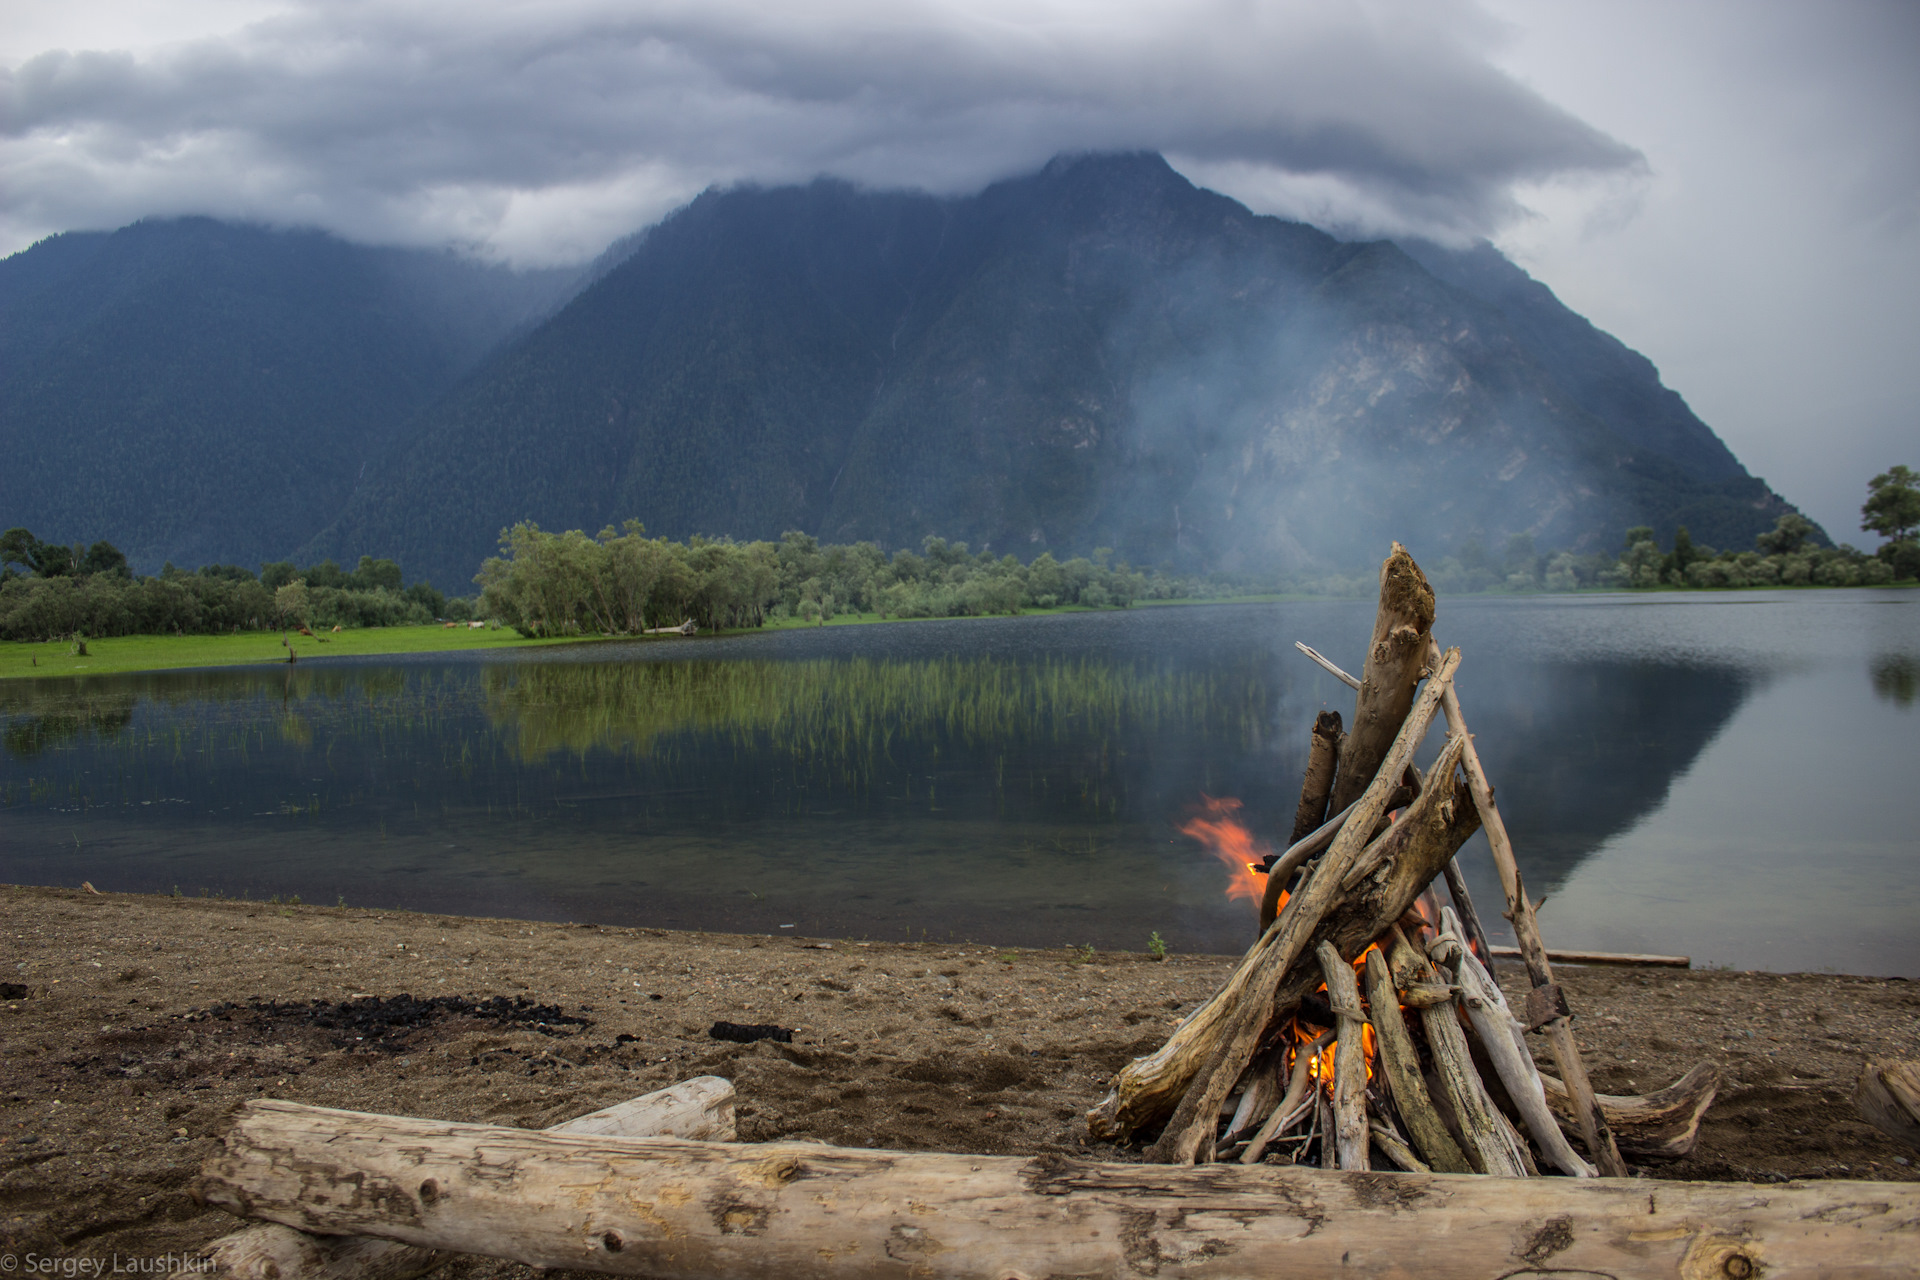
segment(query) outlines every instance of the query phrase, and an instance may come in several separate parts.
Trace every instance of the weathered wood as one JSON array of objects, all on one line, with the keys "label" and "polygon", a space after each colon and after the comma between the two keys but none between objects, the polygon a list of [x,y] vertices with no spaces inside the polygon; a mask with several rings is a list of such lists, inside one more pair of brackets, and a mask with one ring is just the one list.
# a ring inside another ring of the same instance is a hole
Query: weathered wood
[{"label": "weathered wood", "polygon": [[1315,950],[1336,1019],[1335,1070],[1331,1095],[1334,1123],[1333,1133],[1340,1170],[1369,1170],[1368,1129],[1365,1098],[1367,1081],[1364,1042],[1366,1024],[1353,969],[1330,944],[1321,941]]},{"label": "weathered wood", "polygon": [[[1596,1095],[1596,1099],[1623,1153],[1639,1157],[1676,1158],[1689,1154],[1695,1144],[1701,1119],[1715,1098],[1720,1081],[1719,1072],[1711,1063],[1701,1062],[1673,1085],[1644,1095]],[[1561,1080],[1543,1073],[1540,1077],[1549,1103],[1565,1129],[1578,1133],[1574,1109]]]},{"label": "weathered wood", "polygon": [[1201,1280],[1330,1275],[1465,1280],[1516,1274],[1685,1278],[1814,1275],[1850,1280],[1910,1275],[1920,1187],[1899,1183],[1738,1184],[1552,1179],[1515,1183],[1460,1175],[1353,1174],[1228,1164],[1186,1169],[1034,1158],[854,1150],[799,1143],[748,1145],[586,1137],[348,1113],[259,1100],[244,1106],[199,1184],[205,1200],[309,1231],[379,1235],[424,1247],[485,1254],[539,1266],[685,1280],[737,1275],[892,1280],[988,1280],[1050,1276],[1134,1280],[1146,1274]]},{"label": "weathered wood", "polygon": [[[1427,648],[1435,614],[1434,594],[1416,563],[1401,544],[1395,542],[1379,573],[1380,589],[1375,621],[1361,677],[1351,729],[1341,748],[1341,767],[1329,806],[1336,812],[1356,800],[1371,783],[1388,754],[1411,707],[1427,658]],[[1396,767],[1387,776],[1397,780],[1400,771]]]},{"label": "weathered wood", "polygon": [[1357,691],[1361,686],[1361,681],[1342,669],[1311,647],[1297,640],[1294,647],[1334,677]]},{"label": "weathered wood", "polygon": [[[1172,1116],[1149,1155],[1161,1162],[1191,1164],[1210,1133],[1221,1102],[1243,1071],[1268,1022],[1276,993],[1330,912],[1348,900],[1340,879],[1365,849],[1368,836],[1394,790],[1393,783],[1424,737],[1436,712],[1444,681],[1437,679],[1415,704],[1377,777],[1352,810],[1312,877],[1289,901],[1273,925],[1249,951],[1226,985],[1178,1029],[1161,1051],[1121,1069],[1111,1094],[1088,1118],[1097,1136],[1124,1136],[1172,1110]],[[1346,911],[1337,922],[1341,928],[1364,922],[1364,912]],[[1442,656],[1439,669],[1450,674],[1460,656],[1452,649]]]},{"label": "weathered wood", "polygon": [[[1495,804],[1493,790],[1474,747],[1449,674],[1443,683],[1442,699],[1450,732],[1465,742],[1462,765],[1492,851],[1507,902],[1506,915],[1511,923],[1534,989],[1553,986],[1551,967],[1502,817]],[[1563,1012],[1542,1025],[1551,1053],[1575,1107],[1580,1135],[1601,1175],[1626,1176],[1627,1168],[1597,1103],[1573,1033],[1571,1017]],[[1429,640],[1427,650],[1430,662],[1439,649]]]},{"label": "weathered wood", "polygon": [[[1476,1173],[1515,1178],[1526,1176],[1526,1162],[1480,1080],[1452,1003],[1422,1008],[1419,1014],[1432,1058],[1440,1097],[1444,1098],[1448,1115],[1453,1119],[1459,1143]],[[1432,967],[1396,929],[1389,959],[1397,984],[1435,982]]]},{"label": "weathered wood", "polygon": [[1377,949],[1368,954],[1365,973],[1371,1017],[1376,1033],[1377,1056],[1390,1094],[1422,1158],[1440,1172],[1467,1173],[1473,1168],[1450,1134],[1433,1104],[1420,1073],[1418,1055],[1407,1028],[1386,957]]},{"label": "weathered wood", "polygon": [[1920,1061],[1883,1059],[1869,1059],[1865,1064],[1854,1095],[1856,1106],[1864,1118],[1887,1135],[1910,1146],[1920,1148]]},{"label": "weathered wood", "polygon": [[[1609,965],[1690,968],[1690,957],[1669,955],[1571,950],[1548,948],[1544,953],[1549,963],[1564,963],[1580,965]],[[1501,958],[1523,958],[1523,952],[1518,948],[1498,946],[1491,948],[1492,954]]]},{"label": "weathered wood", "polygon": [[1286,1085],[1284,1060],[1287,1046],[1275,1043],[1257,1054],[1248,1070],[1242,1095],[1232,1117],[1228,1123],[1215,1158],[1222,1158],[1226,1149],[1257,1128],[1283,1095]]},{"label": "weathered wood", "polygon": [[1297,842],[1320,827],[1326,818],[1328,801],[1336,774],[1343,723],[1338,711],[1322,711],[1317,715],[1310,737],[1309,756],[1289,843]]},{"label": "weathered wood", "polygon": [[1452,901],[1462,921],[1468,940],[1483,959],[1488,973],[1497,983],[1498,977],[1494,951],[1475,908],[1458,859],[1449,861],[1444,871],[1444,878]]},{"label": "weathered wood", "polygon": [[[1445,907],[1439,947],[1442,965],[1452,968],[1461,1001],[1513,1105],[1547,1158],[1568,1175],[1585,1178],[1596,1176],[1596,1170],[1574,1152],[1548,1106],[1542,1082],[1518,1022],[1513,1017],[1498,987],[1466,946],[1457,914]],[[1444,953],[1451,943],[1451,955]],[[1429,947],[1431,957],[1437,947]]]},{"label": "weathered wood", "polygon": [[1416,1157],[1412,1151],[1399,1136],[1391,1132],[1376,1121],[1370,1127],[1372,1141],[1394,1165],[1404,1171],[1414,1173],[1428,1173],[1432,1170]]},{"label": "weathered wood", "polygon": [[[1353,811],[1352,805],[1330,818],[1315,831],[1297,841],[1276,858],[1267,872],[1260,912],[1260,933],[1264,934],[1277,916],[1280,896],[1301,866],[1329,847]],[[1403,806],[1415,797],[1413,791],[1405,786],[1393,790],[1383,808],[1391,810]]]},{"label": "weathered wood", "polygon": [[1309,1043],[1298,1047],[1287,1090],[1240,1156],[1240,1162],[1249,1165],[1257,1163],[1263,1158],[1266,1148],[1276,1136],[1296,1122],[1312,1081],[1311,1072],[1313,1058],[1332,1040],[1332,1032],[1325,1032]]},{"label": "weathered wood", "polygon": [[[415,1280],[451,1260],[452,1254],[385,1239],[348,1235],[313,1236],[278,1222],[252,1226],[216,1240],[201,1252],[202,1274],[226,1280]],[[698,1077],[567,1121],[547,1131],[607,1137],[665,1137],[730,1142],[736,1135],[733,1085],[720,1077]]]}]

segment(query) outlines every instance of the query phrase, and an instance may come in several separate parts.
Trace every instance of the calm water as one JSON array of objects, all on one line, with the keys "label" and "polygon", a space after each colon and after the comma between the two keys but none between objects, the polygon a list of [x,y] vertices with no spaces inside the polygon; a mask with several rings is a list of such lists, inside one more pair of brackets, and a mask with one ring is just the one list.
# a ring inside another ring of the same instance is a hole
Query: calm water
[{"label": "calm water", "polygon": [[[1292,651],[1298,638],[1357,670],[1373,609],[1358,602],[1204,607],[831,629],[470,659],[380,660],[0,685],[0,879],[303,901],[770,933],[1140,949],[1154,930],[1180,951],[1238,951],[1252,932],[1251,907],[1225,899],[1225,871],[1177,830],[1204,795],[1239,797],[1259,835],[1284,840],[1315,710],[1351,708],[1351,693]],[[1920,592],[1833,592],[1443,600],[1436,633],[1463,648],[1461,695],[1554,946],[1690,953],[1698,964],[1920,975],[1920,842],[1911,805],[1920,735]],[[1478,836],[1465,855],[1485,916],[1497,924],[1495,884]]]}]

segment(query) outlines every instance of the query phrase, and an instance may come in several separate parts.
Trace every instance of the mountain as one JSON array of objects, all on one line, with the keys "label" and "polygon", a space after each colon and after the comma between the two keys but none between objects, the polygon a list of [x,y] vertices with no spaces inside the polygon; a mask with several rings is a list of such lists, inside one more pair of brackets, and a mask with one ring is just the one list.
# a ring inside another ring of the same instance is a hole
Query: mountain
[{"label": "mountain", "polygon": [[1492,248],[1344,241],[1192,186],[1154,154],[1070,156],[966,198],[861,190],[840,182],[711,191],[578,272],[511,273],[442,254],[352,246],[328,236],[184,219],[53,238],[0,262],[0,520],[47,539],[112,539],[137,565],[381,555],[458,592],[513,521],[592,531],[637,516],[654,534],[773,538],[788,530],[913,548],[930,533],[1021,556],[1112,548],[1132,562],[1197,570],[1345,569],[1372,562],[1395,537],[1426,558],[1528,532],[1538,548],[1614,548],[1629,525],[1689,526],[1697,542],[1742,547],[1790,507],[1745,469],[1644,359],[1570,310]]},{"label": "mountain", "polygon": [[1645,360],[1580,318],[1492,250],[1345,242],[1194,187],[1154,155],[1071,156],[967,199],[862,191],[842,183],[709,192],[664,221],[537,330],[496,355],[420,418],[410,441],[360,487],[313,552],[391,555],[451,582],[468,573],[510,520],[589,530],[636,515],[656,534],[773,537],[788,529],[910,547],[930,532],[1025,556],[1109,546],[1136,563],[1231,569],[1366,564],[1395,536],[1434,557],[1473,537],[1496,547],[1509,533],[1530,532],[1539,547],[1613,548],[1629,525],[1689,523],[1697,542],[1743,546],[1789,507],[1743,468]]},{"label": "mountain", "polygon": [[127,553],[137,569],[153,571],[164,561],[257,563],[296,551],[337,516],[368,462],[391,447],[396,432],[493,348],[562,301],[577,272],[516,273],[443,253],[359,247],[313,231],[282,231],[189,218],[145,221],[114,232],[59,234],[0,263],[0,526],[26,525],[42,538],[63,541],[109,539]]}]

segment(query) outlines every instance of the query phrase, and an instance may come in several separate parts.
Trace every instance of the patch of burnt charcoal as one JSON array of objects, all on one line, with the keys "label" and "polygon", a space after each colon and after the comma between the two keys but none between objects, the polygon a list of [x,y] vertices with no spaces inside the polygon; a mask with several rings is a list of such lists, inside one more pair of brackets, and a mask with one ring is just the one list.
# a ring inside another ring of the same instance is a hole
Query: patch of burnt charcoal
[{"label": "patch of burnt charcoal", "polygon": [[516,1026],[550,1037],[567,1037],[594,1023],[592,1019],[569,1014],[556,1004],[537,1004],[525,996],[510,998],[499,996],[478,1000],[446,995],[419,1000],[406,993],[391,997],[372,997],[339,1001],[317,999],[307,1002],[254,1001],[219,1004],[184,1016],[186,1021],[246,1022],[274,1028],[304,1027],[329,1032],[337,1045],[373,1048],[395,1053],[406,1050],[417,1033],[452,1020],[476,1020]]}]

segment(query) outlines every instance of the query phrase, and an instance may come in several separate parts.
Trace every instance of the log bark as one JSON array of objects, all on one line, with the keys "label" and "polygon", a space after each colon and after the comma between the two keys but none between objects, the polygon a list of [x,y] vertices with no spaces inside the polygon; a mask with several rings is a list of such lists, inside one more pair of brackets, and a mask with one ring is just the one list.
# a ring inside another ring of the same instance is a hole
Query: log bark
[{"label": "log bark", "polygon": [[1320,827],[1324,823],[1336,773],[1343,726],[1341,715],[1333,710],[1318,713],[1311,734],[1308,760],[1289,844],[1297,842]]},{"label": "log bark", "polygon": [[1909,1146],[1920,1148],[1920,1062],[1891,1059],[1869,1059],[1864,1066],[1855,1094],[1855,1105],[1867,1120],[1887,1135]]},{"label": "log bark", "polygon": [[[1551,967],[1504,823],[1494,801],[1493,790],[1478,757],[1449,676],[1442,695],[1449,731],[1465,742],[1462,765],[1488,838],[1507,901],[1507,911],[1533,987],[1552,1016],[1530,1024],[1544,1031],[1552,1055],[1575,1108],[1579,1131],[1593,1162],[1603,1176],[1626,1176],[1627,1168],[1595,1097],[1573,1033],[1571,1015],[1552,976]],[[1429,657],[1438,648],[1429,641]]]},{"label": "log bark", "polygon": [[1365,1097],[1367,1083],[1364,1042],[1366,1022],[1362,1011],[1353,969],[1330,944],[1322,941],[1315,950],[1336,1018],[1335,1071],[1331,1096],[1338,1169],[1366,1171],[1370,1168],[1368,1153],[1369,1137]]},{"label": "log bark", "polygon": [[[278,1222],[252,1226],[215,1241],[202,1250],[203,1274],[226,1280],[413,1280],[451,1261],[452,1254],[385,1239],[348,1235],[315,1236]],[[736,1137],[733,1085],[719,1077],[697,1077],[557,1125],[547,1131],[610,1137],[665,1137],[730,1142]]]},{"label": "log bark", "polygon": [[1369,954],[1365,973],[1371,1015],[1376,1033],[1378,1058],[1392,1098],[1418,1152],[1430,1166],[1442,1172],[1467,1173],[1473,1168],[1450,1134],[1435,1108],[1420,1072],[1418,1055],[1406,1026],[1388,962],[1378,949]]},{"label": "log bark", "polygon": [[1495,1275],[1705,1277],[1817,1275],[1852,1280],[1911,1275],[1912,1224],[1920,1215],[1920,1187],[1894,1183],[1743,1184],[1547,1179],[1516,1183],[1446,1174],[1350,1174],[1224,1164],[1187,1170],[1038,1158],[852,1150],[800,1143],[749,1145],[584,1137],[341,1112],[259,1100],[245,1105],[199,1184],[206,1200],[312,1232],[374,1234],[422,1247],[480,1253],[533,1265],[680,1280],[742,1275],[851,1280],[994,1280],[1049,1276],[1125,1280],[1154,1275],[1202,1280],[1330,1275],[1476,1280]]},{"label": "log bark", "polygon": [[[1387,755],[1411,707],[1424,665],[1428,665],[1427,648],[1435,614],[1435,596],[1419,568],[1402,545],[1395,541],[1380,570],[1380,592],[1375,621],[1357,695],[1352,727],[1341,748],[1341,767],[1330,806],[1336,812],[1357,799],[1369,785]],[[1398,778],[1397,768],[1388,776]]]},{"label": "log bark", "polygon": [[[1696,1142],[1700,1121],[1716,1095],[1720,1080],[1717,1068],[1703,1061],[1672,1085],[1645,1095],[1596,1095],[1596,1099],[1623,1153],[1649,1158],[1678,1158],[1690,1153]],[[1541,1078],[1548,1102],[1565,1129],[1577,1135],[1577,1119],[1563,1082],[1543,1073]]]},{"label": "log bark", "polygon": [[[1449,1002],[1420,1009],[1419,1013],[1433,1061],[1439,1091],[1454,1122],[1459,1143],[1476,1173],[1512,1178],[1526,1177],[1526,1162],[1482,1084],[1453,1005]],[[1397,984],[1412,982],[1430,984],[1437,979],[1429,962],[1396,931],[1390,961]]]},{"label": "log bark", "polygon": [[[1188,1019],[1160,1050],[1121,1069],[1111,1095],[1088,1115],[1095,1136],[1124,1138],[1172,1112],[1152,1157],[1157,1160],[1192,1164],[1227,1093],[1243,1071],[1266,1026],[1276,993],[1324,920],[1350,896],[1339,888],[1344,873],[1363,852],[1367,837],[1394,789],[1390,780],[1397,778],[1431,724],[1444,683],[1436,678],[1410,713],[1379,777],[1357,802],[1313,875],[1250,950],[1222,989]],[[1365,924],[1358,910],[1341,912],[1340,925]],[[1450,673],[1460,656],[1451,650],[1441,659],[1439,670]],[[1406,908],[1403,903],[1385,918],[1390,921]]]},{"label": "log bark", "polygon": [[1547,1158],[1568,1175],[1584,1178],[1596,1176],[1596,1170],[1573,1151],[1547,1103],[1544,1088],[1521,1029],[1497,986],[1465,944],[1457,915],[1448,907],[1443,912],[1442,944],[1453,943],[1452,967],[1462,1003],[1512,1103]]}]

